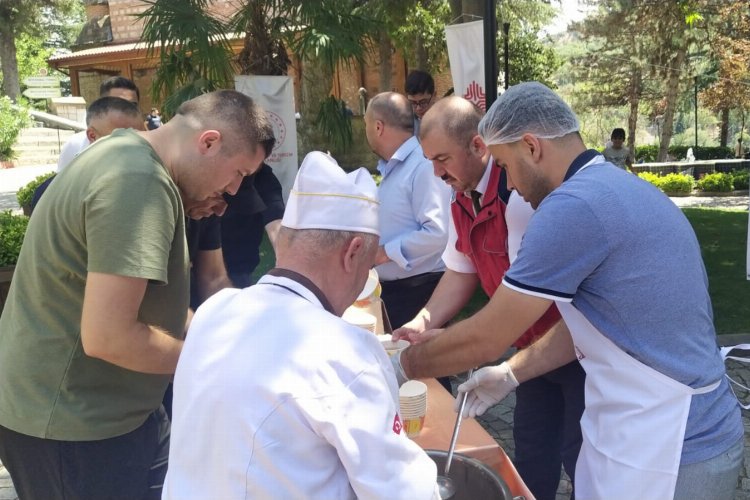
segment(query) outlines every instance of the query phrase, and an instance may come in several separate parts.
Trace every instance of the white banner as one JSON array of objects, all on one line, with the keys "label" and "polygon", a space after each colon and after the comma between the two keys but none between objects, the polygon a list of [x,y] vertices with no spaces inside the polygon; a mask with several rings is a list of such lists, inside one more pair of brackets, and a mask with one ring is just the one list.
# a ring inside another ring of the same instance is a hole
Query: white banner
[{"label": "white banner", "polygon": [[485,90],[483,20],[468,23],[456,24],[445,27],[446,40],[454,89],[454,95],[461,96],[474,103],[485,111]]},{"label": "white banner", "polygon": [[[747,279],[750,280],[750,216],[749,214],[748,223],[747,245],[747,256],[746,265]],[[749,208],[750,210],[750,205]]]},{"label": "white banner", "polygon": [[295,115],[293,82],[290,76],[235,75],[235,89],[253,98],[259,105],[265,109],[272,123],[276,140],[272,155],[265,161],[272,168],[282,187],[284,200],[286,203],[298,169],[296,123]]}]

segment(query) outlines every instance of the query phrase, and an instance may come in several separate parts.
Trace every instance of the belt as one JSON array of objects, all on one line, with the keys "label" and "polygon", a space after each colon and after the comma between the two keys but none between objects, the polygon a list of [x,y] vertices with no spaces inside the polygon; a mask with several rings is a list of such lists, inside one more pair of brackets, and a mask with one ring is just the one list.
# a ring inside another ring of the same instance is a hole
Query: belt
[{"label": "belt", "polygon": [[442,271],[440,272],[434,272],[424,273],[409,277],[394,280],[382,281],[381,285],[385,287],[390,286],[396,286],[400,287],[413,288],[437,281],[442,277],[443,273]]}]

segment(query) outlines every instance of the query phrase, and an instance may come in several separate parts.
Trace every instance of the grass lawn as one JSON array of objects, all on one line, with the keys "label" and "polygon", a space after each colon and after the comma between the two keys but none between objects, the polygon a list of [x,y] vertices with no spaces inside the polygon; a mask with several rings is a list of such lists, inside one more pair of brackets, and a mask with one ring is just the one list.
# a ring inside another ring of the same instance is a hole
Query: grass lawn
[{"label": "grass lawn", "polygon": [[748,215],[746,211],[691,208],[684,208],[684,212],[696,232],[700,245],[709,280],[709,290],[713,304],[715,326],[718,334],[750,333],[750,282],[746,278],[746,262]]},{"label": "grass lawn", "polygon": [[[683,211],[695,229],[701,248],[709,280],[710,293],[713,305],[716,330],[718,334],[750,333],[750,282],[746,278],[746,253],[748,218],[748,211],[685,208]],[[274,253],[265,237],[261,249],[261,261],[253,276],[255,281],[274,265]],[[459,315],[459,319],[468,317],[486,304],[487,298],[480,288]]]}]

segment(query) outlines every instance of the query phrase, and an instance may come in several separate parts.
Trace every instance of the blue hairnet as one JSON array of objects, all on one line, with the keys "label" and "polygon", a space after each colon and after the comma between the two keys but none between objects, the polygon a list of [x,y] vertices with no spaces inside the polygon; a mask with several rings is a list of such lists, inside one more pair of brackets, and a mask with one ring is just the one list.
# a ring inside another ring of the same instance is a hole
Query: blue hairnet
[{"label": "blue hairnet", "polygon": [[538,82],[525,82],[511,87],[495,101],[478,125],[478,131],[486,145],[504,144],[519,141],[526,132],[542,139],[557,138],[579,130],[579,122],[572,110],[559,96],[546,86]]}]

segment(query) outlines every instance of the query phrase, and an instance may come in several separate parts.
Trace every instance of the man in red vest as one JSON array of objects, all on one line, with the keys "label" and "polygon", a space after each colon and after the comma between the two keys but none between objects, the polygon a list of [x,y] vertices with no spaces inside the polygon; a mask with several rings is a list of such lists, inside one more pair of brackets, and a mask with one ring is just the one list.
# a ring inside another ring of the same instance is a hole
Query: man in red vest
[{"label": "man in red vest", "polygon": [[[472,103],[460,97],[448,97],[439,101],[425,114],[420,131],[420,139],[425,156],[433,162],[434,173],[452,187],[454,192],[451,207],[448,245],[443,255],[446,271],[425,307],[409,322],[394,332],[395,337],[418,342],[423,331],[440,327],[453,318],[470,299],[479,283],[489,298],[494,294],[517,251],[529,217],[533,214],[533,209],[516,193],[511,194],[506,187],[505,172],[497,166],[476,130],[482,114]],[[581,442],[580,418],[584,407],[583,389],[585,374],[576,361],[546,374],[525,382],[516,388],[516,403],[514,416],[515,464],[522,477],[538,500],[554,499],[558,488],[561,463],[572,479]],[[518,350],[528,347],[561,321],[557,308],[553,304],[546,313],[513,344]],[[498,376],[513,376],[502,364],[493,371]]]}]

